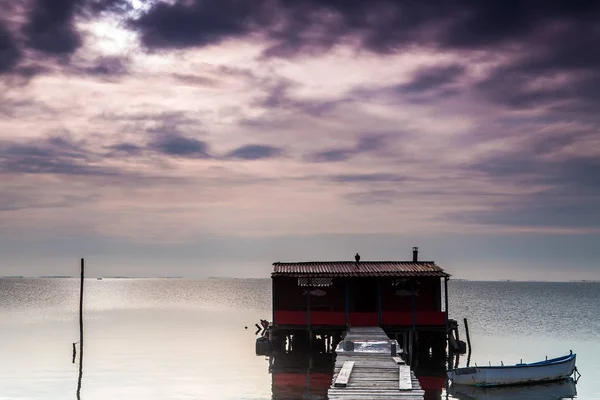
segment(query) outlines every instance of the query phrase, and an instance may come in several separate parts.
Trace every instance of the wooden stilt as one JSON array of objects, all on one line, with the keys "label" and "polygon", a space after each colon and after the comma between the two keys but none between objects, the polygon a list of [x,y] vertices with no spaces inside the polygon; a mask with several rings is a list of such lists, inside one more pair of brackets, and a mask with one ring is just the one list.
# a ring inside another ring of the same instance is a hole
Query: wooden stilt
[{"label": "wooden stilt", "polygon": [[80,290],[79,318],[80,335],[79,346],[79,371],[77,391],[77,399],[80,399],[81,386],[82,382],[83,366],[84,340],[83,314],[83,305],[84,283],[84,260],[82,257],[81,262],[81,267]]}]

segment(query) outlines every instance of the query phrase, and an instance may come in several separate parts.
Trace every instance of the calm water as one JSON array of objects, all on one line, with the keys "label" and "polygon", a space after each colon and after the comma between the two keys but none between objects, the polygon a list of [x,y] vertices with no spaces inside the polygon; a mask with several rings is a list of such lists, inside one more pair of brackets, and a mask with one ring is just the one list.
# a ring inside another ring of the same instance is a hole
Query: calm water
[{"label": "calm water", "polygon": [[[318,360],[312,362],[310,372],[295,361],[278,374],[269,374],[269,361],[254,354],[254,324],[261,318],[270,319],[270,280],[222,279],[191,280],[169,279],[87,279],[85,301],[86,341],[83,382],[81,396],[84,400],[125,399],[256,399],[293,400],[306,398],[323,399],[330,380],[328,367],[320,367]],[[469,318],[473,349],[472,362],[480,365],[489,363],[531,361],[564,354],[571,349],[578,354],[578,367],[583,376],[576,387],[578,399],[600,400],[600,284],[587,283],[450,282],[450,315],[456,319]],[[71,363],[72,343],[78,341],[78,281],[74,279],[0,279],[0,399],[76,399],[78,365]],[[556,399],[565,388],[553,386],[518,392],[449,394],[451,399],[508,398]],[[433,390],[427,392],[427,398],[446,398],[445,390]]]}]

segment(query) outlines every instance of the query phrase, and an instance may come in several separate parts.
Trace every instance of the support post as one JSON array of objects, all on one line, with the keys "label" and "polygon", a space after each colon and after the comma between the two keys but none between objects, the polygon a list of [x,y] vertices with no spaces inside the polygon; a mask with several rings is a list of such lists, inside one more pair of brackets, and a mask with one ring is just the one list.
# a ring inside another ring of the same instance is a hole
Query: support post
[{"label": "support post", "polygon": [[446,334],[446,343],[448,350],[448,366],[451,367],[451,361],[450,357],[451,353],[450,344],[450,334],[451,334],[448,323],[449,323],[448,312],[448,277],[444,277],[444,302],[445,308]]},{"label": "support post", "polygon": [[448,324],[448,311],[449,307],[448,300],[448,279],[449,278],[445,277],[445,288],[444,292],[445,298],[445,309],[446,327]]},{"label": "support post", "polygon": [[310,300],[311,282],[311,278],[307,278],[307,310],[307,320],[308,334],[309,346],[309,350],[312,350],[312,334],[311,319]]},{"label": "support post", "polygon": [[414,329],[413,331],[409,331],[408,336],[408,359],[407,361],[409,365],[412,365],[413,363],[413,349],[414,333]]},{"label": "support post", "polygon": [[275,282],[274,277],[271,277],[272,295],[272,323],[274,327],[275,325],[275,311],[277,307],[275,293]]},{"label": "support post", "polygon": [[350,322],[349,315],[349,302],[350,298],[349,291],[349,282],[347,278],[345,281],[345,312],[346,326],[349,326]]},{"label": "support post", "polygon": [[470,336],[468,326],[467,318],[464,318],[465,331],[467,340],[468,348],[467,367],[468,367],[470,363],[471,353],[471,347]]},{"label": "support post", "polygon": [[377,295],[377,300],[378,320],[378,325],[381,326],[382,324],[382,289],[381,280],[378,280]]},{"label": "support post", "polygon": [[80,293],[79,316],[80,338],[79,343],[79,371],[77,391],[77,398],[80,399],[80,395],[82,379],[83,367],[84,338],[83,319],[83,305],[84,283],[84,260],[85,259],[81,258],[81,266],[80,289]]},{"label": "support post", "polygon": [[411,304],[412,324],[412,331],[414,332],[416,329],[416,311],[415,290],[415,283],[414,279],[411,279]]}]

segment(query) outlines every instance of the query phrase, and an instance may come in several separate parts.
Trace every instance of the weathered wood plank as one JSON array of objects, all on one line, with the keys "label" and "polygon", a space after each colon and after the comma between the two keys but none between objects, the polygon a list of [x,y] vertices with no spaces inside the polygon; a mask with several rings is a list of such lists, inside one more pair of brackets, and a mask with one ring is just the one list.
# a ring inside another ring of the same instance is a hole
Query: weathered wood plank
[{"label": "weathered wood plank", "polygon": [[410,367],[404,365],[400,365],[399,368],[399,390],[412,390],[411,374]]},{"label": "weathered wood plank", "polygon": [[349,380],[355,363],[354,361],[346,361],[337,376],[334,382],[334,386],[337,387],[343,387],[347,386]]},{"label": "weathered wood plank", "polygon": [[[424,392],[414,374],[399,356],[392,357],[391,352],[381,351],[382,347],[377,342],[391,343],[384,331],[378,327],[364,327],[359,328],[350,328],[343,340],[353,341],[361,346],[372,346],[368,343],[373,343],[373,349],[379,349],[372,352],[356,351],[348,352],[340,351],[336,356],[332,385],[328,392],[328,400],[424,400]],[[346,371],[350,362],[354,363],[349,375]],[[336,385],[338,381],[347,383],[344,385]]]}]

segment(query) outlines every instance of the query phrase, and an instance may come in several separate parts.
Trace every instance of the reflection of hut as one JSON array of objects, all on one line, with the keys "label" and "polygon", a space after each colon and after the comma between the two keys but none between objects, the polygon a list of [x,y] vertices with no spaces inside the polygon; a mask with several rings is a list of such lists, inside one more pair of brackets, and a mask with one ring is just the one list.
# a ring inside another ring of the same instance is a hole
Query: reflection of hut
[{"label": "reflection of hut", "polygon": [[[272,275],[273,295],[273,319],[272,334],[275,339],[300,334],[310,340],[317,335],[336,338],[349,326],[380,326],[391,336],[405,335],[401,341],[406,347],[407,339],[417,333],[433,352],[445,348],[445,338],[448,314],[447,309],[447,283],[449,275],[432,261],[418,261],[418,248],[413,248],[413,261],[353,261],[275,263]],[[437,346],[432,340],[441,343]]]},{"label": "reflection of hut", "polygon": [[327,399],[327,391],[331,383],[333,371],[333,360],[331,355],[318,355],[298,352],[296,353],[277,353],[270,356],[270,371],[272,375],[272,400],[296,398],[315,399]]}]

